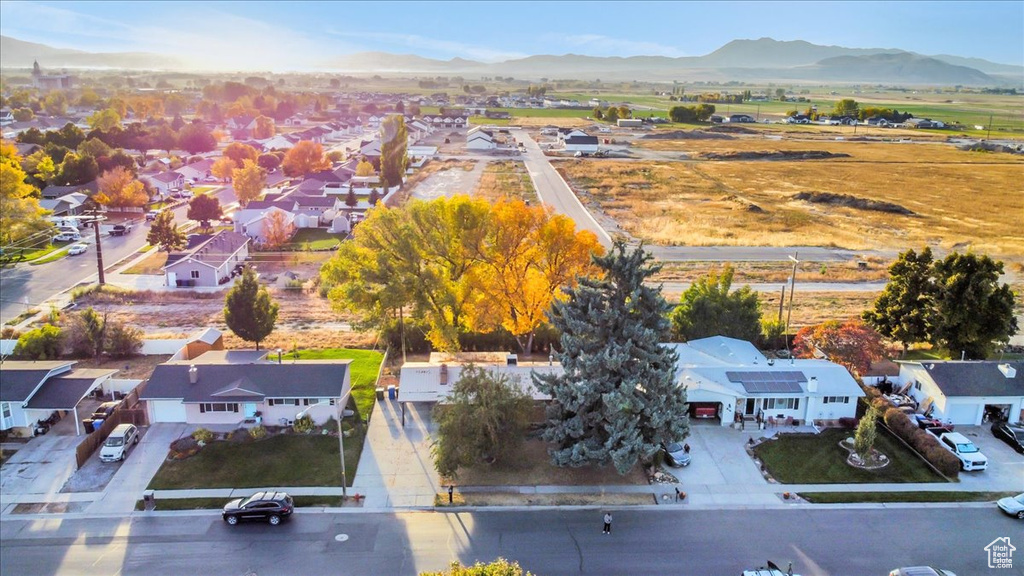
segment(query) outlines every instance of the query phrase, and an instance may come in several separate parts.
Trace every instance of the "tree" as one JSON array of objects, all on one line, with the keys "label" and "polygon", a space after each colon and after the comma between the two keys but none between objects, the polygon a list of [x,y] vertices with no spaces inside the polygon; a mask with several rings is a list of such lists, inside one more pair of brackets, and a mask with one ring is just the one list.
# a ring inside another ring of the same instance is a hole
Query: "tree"
[{"label": "tree", "polygon": [[65,156],[57,174],[54,179],[56,184],[69,186],[85,184],[97,178],[99,168],[95,159],[90,156],[85,155],[81,155],[71,152]]},{"label": "tree", "polygon": [[503,558],[499,558],[493,562],[485,564],[478,562],[472,566],[464,566],[458,561],[452,561],[448,570],[441,572],[423,572],[419,576],[534,576],[529,572],[524,572],[517,562],[509,562]]},{"label": "tree", "polygon": [[121,322],[109,322],[107,329],[105,351],[111,357],[117,359],[126,358],[135,355],[139,350],[143,343],[143,332],[139,329]]},{"label": "tree", "polygon": [[26,122],[31,120],[35,118],[34,112],[29,108],[19,108],[12,111],[12,114],[16,122]]},{"label": "tree", "polygon": [[712,115],[716,112],[716,107],[712,104],[701,103],[696,106],[695,111],[696,119],[703,122],[709,120]]},{"label": "tree", "polygon": [[832,116],[848,116],[856,118],[859,114],[858,103],[852,99],[841,99],[833,105]]},{"label": "tree", "polygon": [[49,116],[63,116],[67,111],[68,102],[66,96],[61,91],[53,91],[46,95],[42,102],[43,109]]},{"label": "tree", "polygon": [[221,157],[214,162],[211,167],[211,174],[215,177],[223,181],[231,180],[233,173],[238,167],[232,159],[227,157]]},{"label": "tree", "polygon": [[148,140],[148,147],[166,151],[169,156],[170,152],[178,146],[178,136],[168,123],[162,123],[150,132]]},{"label": "tree", "polygon": [[691,106],[675,106],[670,108],[668,113],[670,121],[680,123],[691,123],[696,121],[697,117],[695,108]]},{"label": "tree", "polygon": [[47,324],[39,328],[28,331],[19,337],[12,355],[16,357],[29,360],[54,360],[60,358],[62,334],[60,328]]},{"label": "tree", "polygon": [[532,398],[504,374],[489,372],[473,365],[463,367],[459,379],[453,384],[447,403],[436,405],[433,418],[438,425],[437,439],[432,448],[435,468],[443,477],[456,478],[460,468],[471,468],[480,463],[508,462],[518,452],[528,425],[533,404]]},{"label": "tree", "polygon": [[682,295],[680,304],[672,311],[671,320],[674,336],[685,341],[719,335],[755,342],[761,334],[760,318],[760,303],[757,295],[748,285],[730,293],[734,270],[727,264],[720,274],[713,271],[694,282]]},{"label": "tree", "polygon": [[266,170],[275,170],[281,163],[281,159],[274,154],[264,153],[265,154],[260,154],[257,160],[257,164],[262,168]]},{"label": "tree", "polygon": [[266,216],[266,227],[264,233],[266,247],[277,248],[286,243],[291,238],[295,231],[295,225],[287,221],[286,214],[283,210],[273,210]]},{"label": "tree", "polygon": [[854,449],[857,454],[863,461],[867,461],[871,454],[875,443],[877,434],[876,429],[877,422],[880,416],[880,407],[876,405],[872,404],[865,415],[861,418],[856,429],[854,440]]},{"label": "tree", "polygon": [[98,192],[94,197],[95,202],[101,205],[114,208],[139,207],[143,206],[150,200],[144,184],[136,179],[133,173],[119,165],[111,170],[101,175],[97,180]]},{"label": "tree", "polygon": [[1014,296],[1008,284],[999,285],[999,279],[1003,272],[1003,264],[992,260],[987,256],[953,253],[933,264],[935,310],[932,319],[932,342],[948,350],[954,358],[959,351],[966,359],[985,359],[991,354],[997,343],[1006,343],[1017,331],[1018,327],[1014,312]]},{"label": "tree", "polygon": [[218,199],[211,195],[202,194],[194,197],[189,203],[189,207],[187,213],[187,218],[191,220],[201,222],[203,229],[210,227],[210,221],[222,219],[223,215],[223,210]]},{"label": "tree", "polygon": [[253,147],[243,143],[237,142],[233,142],[226,147],[223,152],[223,157],[228,158],[233,161],[234,165],[232,169],[243,166],[245,160],[251,160],[255,162],[259,156],[259,152]]},{"label": "tree", "polygon": [[368,198],[368,203],[372,206],[376,206],[380,199],[380,194],[375,187],[371,189],[370,194]]},{"label": "tree", "polygon": [[857,376],[866,373],[872,363],[886,356],[887,351],[878,332],[859,320],[852,319],[844,322],[830,320],[818,325],[805,327],[799,330],[794,338],[794,354],[799,357],[812,358],[823,354],[831,361],[844,366]]},{"label": "tree", "polygon": [[111,147],[102,140],[98,138],[89,138],[81,143],[76,150],[81,154],[87,155],[97,159],[105,156],[109,156],[113,151]]},{"label": "tree", "polygon": [[601,120],[604,118],[604,114],[600,107],[595,107],[592,112],[592,115],[595,120]]},{"label": "tree", "polygon": [[26,175],[20,165],[20,159],[14,146],[5,142],[0,142],[0,245],[6,245],[23,239],[51,225],[44,219],[45,211],[40,207],[36,189],[26,182]]},{"label": "tree", "polygon": [[240,205],[243,207],[247,206],[249,202],[260,197],[266,185],[266,171],[251,160],[246,160],[243,166],[232,171],[233,188]]},{"label": "tree", "polygon": [[407,150],[408,136],[403,116],[396,114],[386,117],[380,126],[381,148],[381,154],[380,165],[382,177],[391,184],[400,186],[403,181],[407,164]]},{"label": "tree", "polygon": [[214,137],[201,121],[196,120],[187,125],[179,132],[178,139],[178,145],[184,150],[193,155],[204,152],[208,152],[216,149],[217,145],[217,141]]},{"label": "tree", "polygon": [[885,288],[875,301],[872,309],[864,312],[862,318],[885,337],[902,344],[904,357],[910,344],[928,341],[930,330],[930,317],[934,308],[934,288],[931,278],[933,260],[930,248],[925,247],[919,255],[912,249],[900,254],[897,259],[889,268],[889,280]]},{"label": "tree", "polygon": [[64,347],[75,357],[95,358],[101,355],[105,347],[107,322],[106,315],[102,316],[90,307],[79,313],[70,314],[62,331]]},{"label": "tree", "polygon": [[345,203],[349,208],[355,208],[358,204],[358,199],[354,189],[350,187],[346,196]]},{"label": "tree", "polygon": [[355,175],[359,177],[365,177],[374,175],[375,171],[372,163],[371,163],[364,157],[359,162],[356,167]]},{"label": "tree", "polygon": [[274,120],[267,116],[260,115],[255,120],[255,125],[253,129],[252,135],[254,139],[259,140],[268,139],[273,137],[276,131]]},{"label": "tree", "polygon": [[299,142],[290,150],[286,154],[282,164],[283,170],[286,175],[291,177],[304,176],[311,173],[327,170],[331,168],[330,164],[325,157],[321,144],[306,140]]},{"label": "tree", "polygon": [[659,344],[668,334],[669,322],[666,316],[669,308],[659,289],[645,285],[645,280],[660,270],[660,266],[647,263],[653,258],[640,247],[627,254],[624,241],[618,240],[607,256],[593,256],[594,263],[605,273],[600,279],[580,278],[578,286],[567,290],[568,300],[554,303],[550,315],[551,322],[560,332],[561,351],[554,353],[565,371],[561,374],[533,375],[534,384],[541,392],[551,395],[543,438],[555,445],[550,451],[554,465],[576,467],[591,464],[613,464],[620,474],[627,474],[639,461],[651,458],[664,443],[683,439],[689,431],[685,390],[675,383],[676,352]]},{"label": "tree", "polygon": [[226,325],[237,336],[246,341],[254,342],[259,351],[259,343],[272,333],[278,314],[278,305],[272,301],[265,287],[259,285],[253,268],[247,266],[226,296],[224,312]]},{"label": "tree", "polygon": [[619,119],[618,108],[613,106],[607,109],[604,115],[605,120],[611,123],[614,123]]},{"label": "tree", "polygon": [[177,225],[174,221],[174,216],[172,212],[168,211],[163,211],[158,214],[152,223],[149,233],[147,235],[147,243],[154,246],[159,246],[161,250],[170,251],[186,246],[186,237],[184,233],[178,229]]}]

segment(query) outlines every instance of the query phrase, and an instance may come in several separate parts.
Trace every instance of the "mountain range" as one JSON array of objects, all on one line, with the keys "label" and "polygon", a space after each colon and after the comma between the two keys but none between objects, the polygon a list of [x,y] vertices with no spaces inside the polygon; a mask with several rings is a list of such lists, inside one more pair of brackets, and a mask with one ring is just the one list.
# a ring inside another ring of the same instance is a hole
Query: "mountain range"
[{"label": "mountain range", "polygon": [[[960,85],[983,86],[1024,84],[1024,67],[990,62],[982,59],[943,55],[926,56],[902,50],[877,48],[868,49],[818,45],[802,41],[784,41],[762,38],[757,40],[735,40],[704,56],[675,58],[659,56],[599,57],[570,54],[560,55],[539,55],[499,62],[481,62],[459,58],[440,60],[409,54],[366,52],[328,57],[302,66],[328,72],[359,74],[460,75],[470,79],[482,76],[509,76],[522,79],[559,78],[589,80],[596,79],[620,81],[778,81],[900,84],[905,85]],[[44,68],[95,68],[141,70],[196,70],[195,66],[173,55],[128,52],[98,53],[56,48],[0,35],[0,69],[27,68],[37,59]]]}]

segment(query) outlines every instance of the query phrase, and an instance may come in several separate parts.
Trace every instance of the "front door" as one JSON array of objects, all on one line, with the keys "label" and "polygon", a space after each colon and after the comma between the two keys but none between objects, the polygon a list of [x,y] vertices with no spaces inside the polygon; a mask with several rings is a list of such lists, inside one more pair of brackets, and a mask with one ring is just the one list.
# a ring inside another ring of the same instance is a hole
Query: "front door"
[{"label": "front door", "polygon": [[245,418],[251,418],[255,417],[255,414],[257,410],[257,403],[243,403],[244,415]]},{"label": "front door", "polygon": [[0,430],[6,430],[12,427],[12,413],[10,403],[0,403]]},{"label": "front door", "polygon": [[745,416],[754,416],[756,409],[756,404],[757,400],[754,398],[747,398],[745,407],[744,412]]}]

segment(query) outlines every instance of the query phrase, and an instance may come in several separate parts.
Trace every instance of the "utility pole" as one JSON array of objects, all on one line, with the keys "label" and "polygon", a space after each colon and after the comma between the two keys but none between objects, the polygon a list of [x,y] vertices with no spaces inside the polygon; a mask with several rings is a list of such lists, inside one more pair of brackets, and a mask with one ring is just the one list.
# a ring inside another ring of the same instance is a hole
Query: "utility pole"
[{"label": "utility pole", "polygon": [[793,261],[793,267],[791,279],[789,302],[786,324],[787,344],[788,349],[788,338],[792,309],[793,297],[795,289],[795,276],[799,262],[798,257],[798,252],[795,252],[793,256],[789,256],[789,259]]},{"label": "utility pole", "polygon": [[101,239],[99,230],[100,222],[103,218],[99,216],[97,212],[93,211],[93,221],[96,245],[96,251],[98,274],[98,282],[100,286],[105,285],[104,267],[103,263]]},{"label": "utility pole", "polygon": [[986,140],[990,140],[993,119],[993,115],[991,113],[990,116],[990,120],[988,126],[987,136]]}]

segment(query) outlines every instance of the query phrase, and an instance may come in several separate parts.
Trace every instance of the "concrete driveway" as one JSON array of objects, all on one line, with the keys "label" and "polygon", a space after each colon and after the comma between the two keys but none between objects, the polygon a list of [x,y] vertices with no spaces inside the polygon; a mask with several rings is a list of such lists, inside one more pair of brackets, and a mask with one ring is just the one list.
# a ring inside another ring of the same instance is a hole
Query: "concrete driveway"
[{"label": "concrete driveway", "polygon": [[963,434],[974,443],[989,460],[988,470],[968,472],[961,471],[959,475],[960,481],[957,489],[975,491],[1024,491],[1024,456],[1017,452],[1006,443],[994,437],[988,425],[984,426],[957,426],[955,431]]},{"label": "concrete driveway", "polygon": [[188,428],[188,424],[158,423],[148,427],[139,444],[121,465],[102,493],[86,510],[91,513],[120,513],[127,514],[133,511],[137,500],[141,499],[144,491],[155,474],[166,459],[170,443],[183,435]]},{"label": "concrete driveway", "polygon": [[58,493],[76,469],[75,451],[82,438],[75,436],[60,435],[52,433],[33,439],[15,453],[0,469],[0,493],[7,497],[29,495],[50,495]]}]

